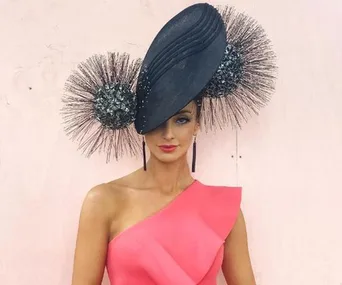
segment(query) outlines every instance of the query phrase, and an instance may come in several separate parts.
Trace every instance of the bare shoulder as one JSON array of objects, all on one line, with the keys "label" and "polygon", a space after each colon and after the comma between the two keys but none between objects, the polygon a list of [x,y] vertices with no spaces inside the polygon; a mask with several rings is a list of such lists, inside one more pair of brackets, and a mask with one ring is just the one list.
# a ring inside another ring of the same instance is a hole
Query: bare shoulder
[{"label": "bare shoulder", "polygon": [[111,234],[114,223],[120,216],[126,205],[127,196],[124,185],[122,184],[121,179],[94,186],[86,194],[82,206],[80,216],[80,228],[83,229],[89,228],[88,232],[92,232],[93,227],[101,227],[108,239],[111,237]]},{"label": "bare shoulder", "polygon": [[110,188],[108,184],[106,183],[102,183],[104,184],[97,185],[90,189],[86,195],[84,201],[88,203],[91,203],[102,204],[106,202],[106,198],[107,198],[110,192]]},{"label": "bare shoulder", "polygon": [[72,284],[100,284],[102,280],[106,261],[108,243],[111,233],[111,225],[116,209],[113,187],[110,184],[106,183],[94,187],[88,191],[84,199],[80,216],[77,238],[74,261],[74,269],[73,273]]},{"label": "bare shoulder", "polygon": [[98,185],[92,188],[87,194],[84,201],[85,206],[93,209],[96,208],[100,211],[106,212],[109,217],[113,218],[113,216],[119,213],[125,205],[125,201],[129,198],[130,192],[129,190],[133,188],[137,185],[137,178],[135,173],[131,173],[130,175],[124,176],[112,181]]},{"label": "bare shoulder", "polygon": [[102,184],[96,186],[89,190],[85,196],[82,206],[81,213],[81,217],[89,219],[90,218],[95,218],[107,219],[109,216],[109,209],[110,209],[108,201],[109,192],[109,188],[106,184]]},{"label": "bare shoulder", "polygon": [[97,185],[90,189],[87,193],[84,199],[83,206],[83,211],[91,210],[92,211],[97,210],[102,212],[107,215],[112,216],[115,212],[119,210],[123,200],[127,194],[124,177],[115,180],[110,182]]},{"label": "bare shoulder", "polygon": [[127,175],[106,183],[103,183],[93,187],[87,194],[86,199],[94,200],[97,202],[108,202],[108,198],[111,204],[111,199],[119,199],[127,193],[127,189],[134,188],[137,183],[137,180],[139,180],[139,172],[137,171],[131,173]]},{"label": "bare shoulder", "polygon": [[86,204],[90,204],[94,206],[94,207],[98,206],[99,207],[105,207],[108,203],[108,198],[112,196],[113,196],[112,192],[112,187],[107,183],[102,183],[104,184],[97,185],[90,189],[86,195],[84,201]]}]

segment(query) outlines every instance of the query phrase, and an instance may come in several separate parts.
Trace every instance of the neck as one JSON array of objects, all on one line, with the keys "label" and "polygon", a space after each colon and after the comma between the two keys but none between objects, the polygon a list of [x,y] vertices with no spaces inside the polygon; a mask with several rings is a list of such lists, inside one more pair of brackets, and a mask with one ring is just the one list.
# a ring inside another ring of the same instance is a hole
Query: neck
[{"label": "neck", "polygon": [[185,156],[174,162],[170,163],[164,163],[160,161],[153,156],[151,156],[147,164],[146,179],[157,187],[162,192],[168,193],[175,192],[179,192],[180,189],[184,189],[194,181],[191,175],[189,167],[187,160]]}]

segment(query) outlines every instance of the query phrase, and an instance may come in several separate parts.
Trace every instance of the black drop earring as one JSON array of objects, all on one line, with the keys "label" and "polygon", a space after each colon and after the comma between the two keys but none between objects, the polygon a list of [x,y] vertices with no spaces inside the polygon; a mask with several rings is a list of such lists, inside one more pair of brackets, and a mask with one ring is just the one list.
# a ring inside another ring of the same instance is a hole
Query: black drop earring
[{"label": "black drop earring", "polygon": [[143,146],[143,166],[145,172],[147,168],[146,163],[146,153],[145,140],[143,136],[142,148]]},{"label": "black drop earring", "polygon": [[192,160],[192,172],[195,172],[196,164],[196,136],[194,136],[193,146],[193,150],[192,155],[193,155]]}]

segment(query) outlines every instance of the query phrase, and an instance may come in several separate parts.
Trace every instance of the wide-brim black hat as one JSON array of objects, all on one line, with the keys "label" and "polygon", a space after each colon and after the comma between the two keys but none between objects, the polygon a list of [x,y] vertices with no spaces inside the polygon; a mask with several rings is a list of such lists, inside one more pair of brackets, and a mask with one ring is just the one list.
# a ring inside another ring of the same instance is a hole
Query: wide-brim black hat
[{"label": "wide-brim black hat", "polygon": [[222,60],[226,46],[226,32],[224,23],[220,14],[213,6],[205,3],[191,6],[182,11],[174,17],[162,28],[153,41],[143,61],[141,71],[138,79],[137,92],[138,105],[135,126],[138,133],[145,134],[161,125],[199,95],[212,78]]},{"label": "wide-brim black hat", "polygon": [[79,147],[88,156],[98,151],[107,153],[107,162],[113,156],[117,159],[126,154],[137,155],[141,149],[141,134],[145,134],[157,128],[183,108],[193,100],[201,101],[201,123],[204,130],[221,129],[227,126],[240,127],[241,123],[267,103],[275,88],[275,56],[270,43],[263,29],[255,20],[244,14],[238,13],[231,7],[216,8],[206,3],[191,5],[179,13],[164,25],[151,44],[143,60],[131,60],[127,53],[110,52],[106,55],[95,55],[78,65],[78,69],[71,74],[66,83],[62,111],[66,133],[79,142]]}]

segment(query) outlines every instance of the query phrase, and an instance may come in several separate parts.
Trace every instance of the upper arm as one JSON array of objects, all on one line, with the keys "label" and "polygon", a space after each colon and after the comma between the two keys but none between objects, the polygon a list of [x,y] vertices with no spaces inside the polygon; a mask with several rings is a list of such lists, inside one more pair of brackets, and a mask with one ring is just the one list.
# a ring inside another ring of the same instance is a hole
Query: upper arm
[{"label": "upper arm", "polygon": [[224,258],[222,268],[223,273],[227,283],[230,285],[256,285],[255,280],[251,264],[247,240],[247,235],[245,222],[243,214],[241,210],[232,230],[231,231],[225,242],[224,249]]},{"label": "upper arm", "polygon": [[102,281],[106,262],[107,248],[109,232],[109,224],[110,222],[108,212],[106,210],[104,192],[101,185],[89,191],[84,200],[81,211],[79,222],[74,261],[72,281],[72,285],[100,285]]}]

